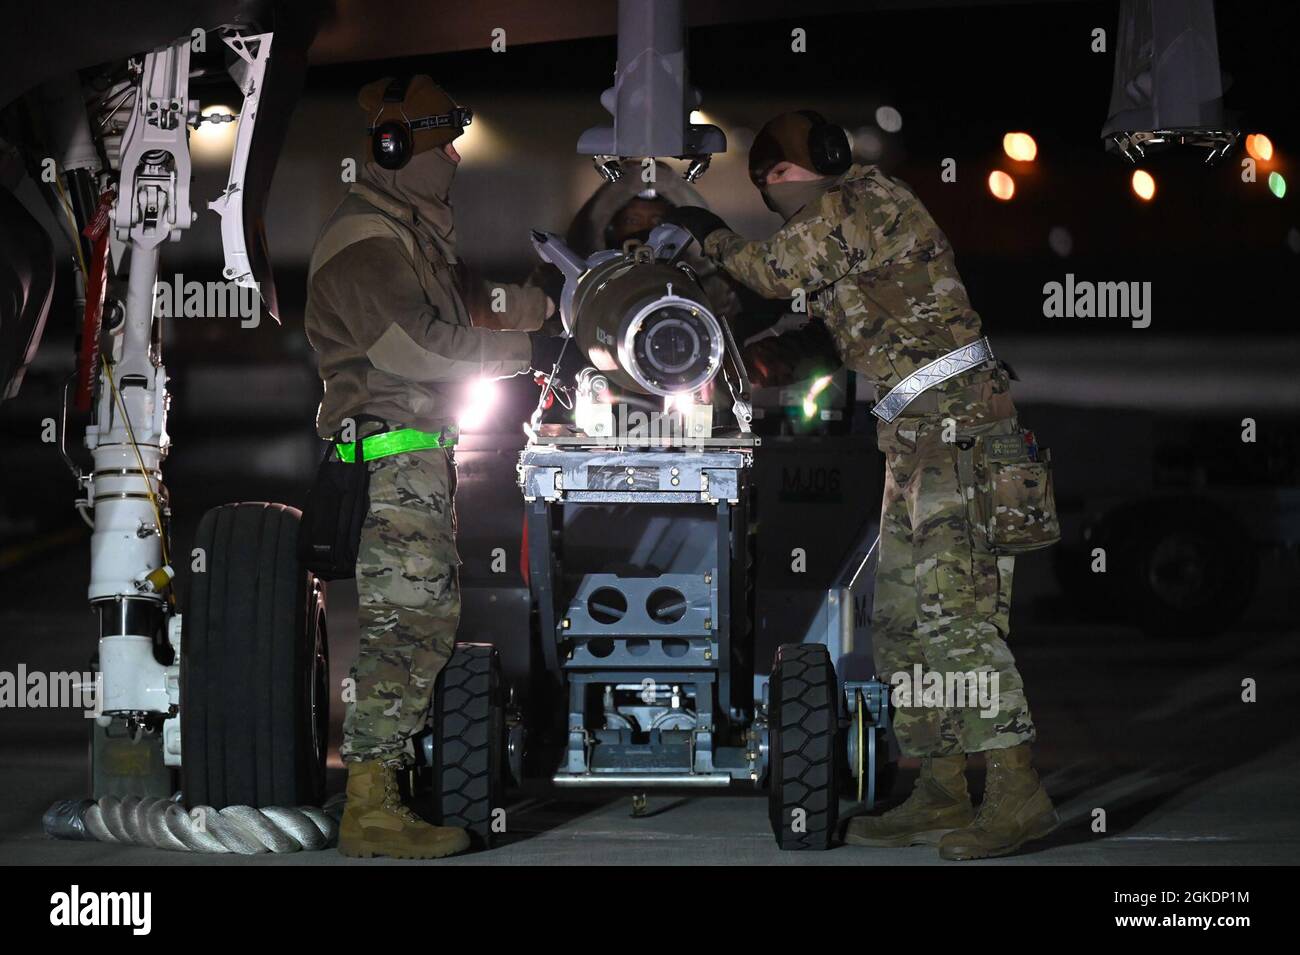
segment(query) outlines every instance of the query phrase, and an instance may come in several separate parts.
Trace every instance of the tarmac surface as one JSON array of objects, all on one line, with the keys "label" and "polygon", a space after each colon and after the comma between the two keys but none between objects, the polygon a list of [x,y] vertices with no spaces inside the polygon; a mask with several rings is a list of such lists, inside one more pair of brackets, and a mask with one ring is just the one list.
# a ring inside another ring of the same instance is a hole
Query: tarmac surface
[{"label": "tarmac surface", "polygon": [[[1280,630],[1236,631],[1205,640],[1154,641],[1125,626],[1026,625],[1012,636],[1039,729],[1038,764],[1064,820],[1060,830],[1020,855],[977,865],[1205,865],[1294,864],[1300,860],[1300,776],[1300,662],[1293,633]],[[536,793],[515,794],[507,806],[507,831],[498,848],[442,861],[438,865],[742,864],[783,865],[943,864],[933,849],[872,850],[841,846],[824,853],[779,852],[771,839],[764,794],[650,795],[646,815],[633,817],[628,795]],[[346,861],[334,850],[278,856],[212,856],[46,838],[40,815],[57,799],[83,796],[87,787],[86,726],[77,710],[5,709],[0,721],[0,863],[84,865],[390,865],[386,860]],[[80,597],[85,556],[80,540],[59,543],[6,572],[7,603],[0,613],[0,669],[82,670],[94,627]],[[331,622],[332,659],[338,677],[356,646],[345,608]],[[892,798],[907,794],[916,766],[904,764]],[[1243,702],[1242,681],[1255,680],[1258,702]],[[1105,810],[1105,831],[1094,831],[1097,809]],[[343,782],[335,761],[330,784],[336,792]],[[982,770],[973,773],[978,792]]]}]

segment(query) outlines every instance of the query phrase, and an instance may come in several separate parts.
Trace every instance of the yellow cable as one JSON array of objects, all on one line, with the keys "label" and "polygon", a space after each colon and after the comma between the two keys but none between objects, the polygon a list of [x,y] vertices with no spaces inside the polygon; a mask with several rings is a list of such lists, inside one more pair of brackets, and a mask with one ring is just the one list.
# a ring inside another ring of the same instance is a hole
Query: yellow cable
[{"label": "yellow cable", "polygon": [[89,282],[88,269],[83,255],[80,238],[81,234],[77,224],[75,214],[64,188],[56,164],[56,169],[54,182],[63,208],[72,227],[72,242],[76,260],[84,281]]}]

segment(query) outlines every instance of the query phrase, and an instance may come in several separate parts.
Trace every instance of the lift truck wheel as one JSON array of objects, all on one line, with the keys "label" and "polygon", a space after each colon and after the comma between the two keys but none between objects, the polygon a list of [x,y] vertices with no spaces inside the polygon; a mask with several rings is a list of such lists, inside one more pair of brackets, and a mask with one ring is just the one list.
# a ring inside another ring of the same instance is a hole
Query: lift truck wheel
[{"label": "lift truck wheel", "polygon": [[[891,756],[889,734],[870,729],[871,723],[865,722],[863,726],[865,732],[875,737],[876,754],[874,776],[867,775],[861,781],[857,775],[859,767],[852,765],[852,761],[859,755],[849,739],[857,721],[853,713],[846,713],[847,723],[841,730],[842,741],[837,744],[837,780],[841,797],[860,804],[854,810],[868,812],[882,802],[887,801],[892,793],[897,778],[898,764]],[[868,751],[861,754],[861,767],[865,774],[871,773]]]},{"label": "lift truck wheel", "polygon": [[427,785],[431,795],[433,820],[436,824],[466,828],[477,847],[489,848],[494,844],[493,811],[501,807],[505,769],[505,693],[498,650],[491,644],[457,643],[451,658],[437,677],[431,724],[433,752]]},{"label": "lift truck wheel", "polygon": [[772,829],[779,847],[784,850],[828,849],[838,821],[838,788],[836,780],[839,691],[833,665],[826,648],[819,644],[785,644],[777,649],[769,686],[770,754],[769,785],[769,812]]},{"label": "lift truck wheel", "polygon": [[324,584],[299,566],[296,550],[300,511],[282,504],[241,503],[212,508],[200,521],[195,542],[204,564],[191,573],[181,644],[182,789],[187,805],[317,806],[323,800],[328,729],[328,671]]}]

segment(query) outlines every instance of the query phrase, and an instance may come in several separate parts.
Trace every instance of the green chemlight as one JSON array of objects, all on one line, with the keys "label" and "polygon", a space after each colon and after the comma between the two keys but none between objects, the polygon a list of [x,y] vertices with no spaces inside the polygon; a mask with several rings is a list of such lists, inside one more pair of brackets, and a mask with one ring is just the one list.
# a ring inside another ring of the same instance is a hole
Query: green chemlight
[{"label": "green chemlight", "polygon": [[1287,184],[1285,178],[1278,171],[1274,171],[1269,174],[1268,181],[1268,186],[1270,190],[1279,200],[1285,196],[1287,189]]},{"label": "green chemlight", "polygon": [[802,403],[802,410],[806,418],[813,418],[819,411],[817,399],[820,394],[832,382],[832,376],[821,376],[814,381]]}]

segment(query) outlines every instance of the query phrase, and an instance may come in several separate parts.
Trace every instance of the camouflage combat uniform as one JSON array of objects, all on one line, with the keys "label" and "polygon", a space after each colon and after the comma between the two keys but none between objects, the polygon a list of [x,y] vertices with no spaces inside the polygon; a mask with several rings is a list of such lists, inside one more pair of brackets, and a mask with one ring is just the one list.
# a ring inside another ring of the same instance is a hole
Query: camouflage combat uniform
[{"label": "camouflage combat uniform", "polygon": [[[1006,375],[1002,368],[986,367],[961,375],[922,395],[891,423],[878,422],[878,445],[887,460],[872,635],[877,673],[885,681],[920,664],[923,673],[997,673],[999,690],[994,717],[980,717],[978,707],[900,706],[894,727],[903,753],[912,756],[936,756],[1012,747],[1035,737],[1018,670],[1006,642],[1014,558],[990,554],[972,531],[968,510],[971,490],[958,475],[958,444],[980,435],[1014,433],[1017,424]],[[704,243],[706,253],[742,282],[768,297],[790,298],[803,289],[813,315],[824,321],[845,364],[884,393],[922,365],[981,337],[980,319],[970,304],[948,240],[910,189],[870,165],[854,165],[767,241],[747,241],[727,229],[713,230]]]},{"label": "camouflage combat uniform", "polygon": [[[415,208],[399,188],[402,178],[440,161],[438,153],[423,153],[397,174],[369,165],[322,230],[312,257],[305,328],[318,357],[325,388],[316,426],[322,438],[336,438],[347,421],[356,422],[356,435],[401,428],[443,433],[453,430],[460,389],[472,378],[509,376],[529,369],[531,348],[526,330],[539,328],[548,306],[541,290],[500,284],[507,308],[491,329],[473,326],[458,271],[445,188],[430,199],[422,189]],[[362,530],[356,576],[359,602],[360,652],[352,672],[356,698],[348,703],[341,754],[345,760],[379,759],[407,764],[413,755],[410,738],[424,728],[437,675],[452,652],[460,613],[454,507],[455,464],[449,449],[394,454],[370,461],[369,512]]]},{"label": "camouflage combat uniform", "polygon": [[450,451],[437,449],[393,455],[370,461],[370,507],[361,534],[357,565],[358,615],[361,647],[352,673],[356,701],[346,709],[342,758],[371,758],[392,755],[397,742],[404,758],[409,756],[405,741],[423,728],[432,697],[435,678],[452,654],[460,611],[454,508],[455,464]]}]

